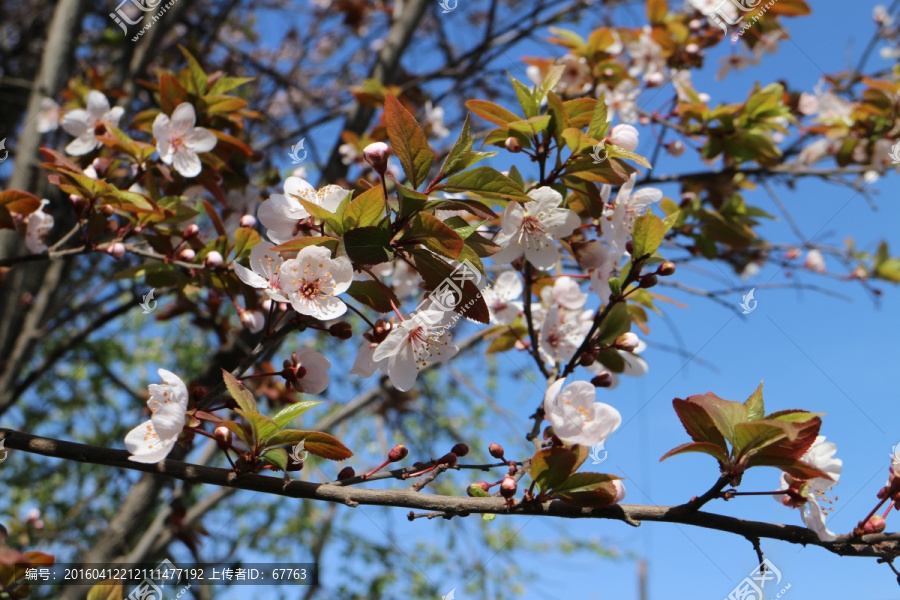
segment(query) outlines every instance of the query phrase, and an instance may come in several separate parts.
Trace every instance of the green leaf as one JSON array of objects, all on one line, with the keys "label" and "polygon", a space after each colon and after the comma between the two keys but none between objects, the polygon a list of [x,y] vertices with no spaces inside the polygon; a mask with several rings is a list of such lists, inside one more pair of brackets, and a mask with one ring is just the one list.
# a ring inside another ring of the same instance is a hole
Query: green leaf
[{"label": "green leaf", "polygon": [[271,250],[275,252],[297,252],[309,246],[323,245],[334,251],[340,241],[338,238],[327,236],[317,236],[315,237],[309,237],[299,238],[274,246]]},{"label": "green leaf", "polygon": [[395,306],[399,306],[400,302],[392,290],[380,283],[372,280],[355,280],[351,284],[346,293],[355,300],[381,313],[393,312],[392,301]]},{"label": "green leaf", "polygon": [[201,96],[207,94],[208,84],[208,77],[200,65],[191,53],[183,46],[179,44],[178,47],[188,62],[190,76],[193,87],[193,92]]},{"label": "green leaf", "polygon": [[420,212],[414,217],[411,226],[397,242],[403,245],[410,245],[421,244],[436,253],[454,260],[458,258],[464,246],[464,240],[459,234],[440,220],[428,213]]},{"label": "green leaf", "polygon": [[534,117],[538,114],[539,108],[539,104],[529,88],[508,74],[510,80],[513,86],[518,99],[526,118]]},{"label": "green leaf", "polygon": [[634,152],[613,144],[607,143],[605,147],[609,157],[620,158],[631,160],[642,166],[648,168],[652,168],[648,160],[642,156]]},{"label": "green leaf", "polygon": [[229,393],[236,403],[239,408],[249,413],[259,413],[259,409],[255,401],[252,393],[244,387],[242,383],[229,372],[223,369],[222,371],[224,382]]},{"label": "green leaf", "polygon": [[[734,447],[733,454],[738,457],[786,438],[787,434],[786,424],[778,421],[757,420],[753,422],[738,423],[734,425]],[[795,435],[795,431],[790,432]]]},{"label": "green leaf", "polygon": [[590,472],[583,472],[573,474],[562,483],[553,489],[555,493],[564,492],[579,492],[592,491],[599,488],[602,484],[617,480],[623,479],[619,476]]},{"label": "green leaf", "polygon": [[727,455],[727,448],[725,440],[704,408],[689,400],[675,398],[673,402],[674,409],[687,433],[695,442],[710,443],[722,449],[723,453]]},{"label": "green leaf", "polygon": [[271,448],[260,456],[262,459],[283,471],[287,471],[288,459],[288,452],[283,448]]},{"label": "green leaf", "polygon": [[763,418],[765,414],[763,398],[763,384],[761,381],[758,387],[744,403],[747,411],[748,419],[751,421],[755,421]]},{"label": "green leaf", "polygon": [[593,110],[587,132],[587,135],[591,138],[601,140],[606,137],[610,126],[608,114],[608,110],[605,98],[605,94],[601,94],[597,100]]},{"label": "green leaf", "polygon": [[235,242],[235,256],[234,260],[239,260],[250,255],[252,248],[260,242],[261,238],[258,232],[254,229],[246,227],[239,227],[235,232],[234,238]]},{"label": "green leaf", "polygon": [[553,498],[582,507],[592,507],[596,508],[609,506],[614,503],[618,492],[613,482],[612,481],[599,484],[594,490],[582,492],[553,492]]},{"label": "green leaf", "polygon": [[344,230],[376,225],[382,218],[386,216],[384,191],[381,185],[371,188],[350,201],[343,213],[343,226]]},{"label": "green leaf", "polygon": [[521,117],[502,107],[492,102],[481,100],[468,100],[465,104],[468,109],[477,115],[486,120],[502,127],[507,127],[509,123],[521,120]]},{"label": "green leaf", "polygon": [[473,483],[468,488],[468,495],[475,497],[490,497],[490,494],[486,491],[480,486]]},{"label": "green leaf", "polygon": [[565,71],[565,65],[554,65],[549,69],[540,86],[538,86],[533,95],[534,101],[539,107],[552,89],[558,84]]},{"label": "green leaf", "polygon": [[214,83],[212,88],[209,91],[210,94],[224,94],[254,80],[254,77],[221,77]]},{"label": "green leaf", "polygon": [[426,136],[414,118],[393,95],[388,94],[385,98],[384,120],[386,131],[394,153],[398,158],[405,173],[413,188],[418,188],[427,178],[434,158],[434,154],[429,145]]},{"label": "green leaf", "polygon": [[247,420],[250,425],[254,440],[259,444],[264,445],[270,437],[276,433],[281,428],[273,420],[268,417],[257,412],[250,412],[240,409],[235,409],[235,412]]},{"label": "green leaf", "polygon": [[267,441],[266,445],[270,447],[287,444],[294,445],[300,441],[304,441],[304,449],[317,456],[331,460],[344,460],[353,456],[352,452],[343,444],[331,435],[320,432],[288,429],[273,434]]},{"label": "green leaf", "polygon": [[319,205],[295,196],[293,196],[307,211],[313,217],[323,222],[337,234],[339,235],[343,233],[343,224],[336,214],[331,212]]},{"label": "green leaf", "polygon": [[600,345],[609,345],[615,342],[618,337],[630,330],[631,321],[626,302],[618,302],[611,308],[598,329],[598,341]]},{"label": "green leaf", "polygon": [[493,513],[484,513],[486,514],[482,514],[482,519],[489,522],[495,520],[497,515]]},{"label": "green leaf", "polygon": [[549,115],[532,116],[527,119],[514,122],[509,124],[509,129],[515,132],[529,136],[537,135],[545,131],[550,124],[551,116]]},{"label": "green leaf", "polygon": [[706,442],[690,442],[678,446],[664,454],[660,459],[660,462],[672,456],[693,452],[705,453],[713,457],[724,467],[730,466],[730,459],[725,449],[717,444]]},{"label": "green leaf", "polygon": [[523,189],[511,179],[505,176],[494,168],[484,166],[471,169],[452,176],[445,182],[435,187],[436,190],[451,192],[472,192],[479,196],[492,199],[509,200],[519,200],[528,201],[529,199]]},{"label": "green leaf", "polygon": [[274,415],[272,419],[281,429],[289,425],[295,419],[303,414],[311,408],[322,403],[321,401],[315,401],[307,400],[294,403],[284,408]]},{"label": "green leaf", "polygon": [[688,401],[698,405],[707,413],[716,428],[733,446],[737,446],[736,439],[737,437],[734,428],[738,423],[747,422],[747,411],[742,403],[722,399],[709,391],[708,393],[689,397]]},{"label": "green leaf", "polygon": [[344,233],[343,240],[348,258],[355,263],[367,265],[377,265],[391,260],[393,252],[390,245],[391,241],[391,235],[389,230],[383,227],[369,226],[350,230]]},{"label": "green leaf", "polygon": [[240,424],[234,421],[223,421],[217,424],[226,427],[248,446],[254,446],[253,441],[245,428]]},{"label": "green leaf", "polygon": [[666,226],[660,218],[650,213],[647,213],[635,219],[633,229],[633,256],[639,258],[652,255],[656,252],[664,238],[666,233]]},{"label": "green leaf", "polygon": [[541,491],[545,492],[553,489],[567,480],[577,467],[578,454],[560,446],[537,451],[532,458],[530,473],[531,477],[535,480]]}]

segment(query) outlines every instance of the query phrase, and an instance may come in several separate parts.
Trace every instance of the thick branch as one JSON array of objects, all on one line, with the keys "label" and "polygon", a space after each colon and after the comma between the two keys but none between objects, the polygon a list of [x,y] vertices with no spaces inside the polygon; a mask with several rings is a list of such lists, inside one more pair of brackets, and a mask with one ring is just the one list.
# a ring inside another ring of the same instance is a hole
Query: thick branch
[{"label": "thick branch", "polygon": [[282,478],[252,474],[237,474],[230,470],[190,464],[174,460],[165,460],[155,464],[145,464],[129,461],[127,452],[52,439],[0,428],[0,439],[4,439],[6,448],[57,458],[151,473],[196,484],[203,483],[276,495],[337,503],[351,506],[364,505],[387,506],[425,511],[439,511],[451,516],[466,516],[470,514],[509,514],[569,518],[611,519],[636,524],[645,521],[678,523],[727,532],[746,537],[767,538],[807,545],[816,545],[841,556],[890,557],[900,548],[900,534],[875,534],[858,537],[840,536],[834,542],[822,542],[813,531],[802,527],[753,521],[699,511],[695,512],[685,511],[685,505],[675,506],[615,505],[603,508],[581,508],[561,502],[529,503],[518,502],[514,508],[508,509],[503,498],[460,497],[426,494],[407,489],[391,490],[371,489],[296,481],[285,484]]}]

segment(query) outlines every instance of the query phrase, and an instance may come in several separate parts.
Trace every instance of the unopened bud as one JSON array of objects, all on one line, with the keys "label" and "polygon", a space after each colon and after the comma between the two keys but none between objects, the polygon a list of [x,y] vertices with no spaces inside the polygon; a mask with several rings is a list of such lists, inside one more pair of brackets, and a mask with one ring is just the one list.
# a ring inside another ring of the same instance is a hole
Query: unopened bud
[{"label": "unopened bud", "polygon": [[611,386],[613,381],[612,374],[608,371],[603,371],[591,379],[591,384],[599,388],[606,388]]},{"label": "unopened bud", "polygon": [[355,477],[355,471],[351,466],[347,466],[340,471],[337,476],[337,480],[341,481]]},{"label": "unopened bud", "polygon": [[388,145],[382,142],[375,142],[365,147],[363,153],[365,159],[379,175],[383,176],[387,168],[388,160],[390,153],[390,149]]},{"label": "unopened bud", "polygon": [[402,444],[396,444],[390,451],[388,457],[390,462],[396,462],[401,460],[405,458],[408,454],[408,449]]},{"label": "unopened bud", "polygon": [[110,255],[116,259],[121,259],[124,255],[126,251],[125,245],[120,242],[116,242],[111,244],[106,248],[106,252]]},{"label": "unopened bud", "polygon": [[183,236],[186,240],[187,239],[197,236],[200,232],[199,227],[195,224],[190,224],[185,230]]},{"label": "unopened bud", "polygon": [[871,516],[866,522],[863,527],[863,530],[865,534],[880,533],[884,531],[886,527],[885,520],[881,516],[876,514]]},{"label": "unopened bud", "polygon": [[616,348],[629,352],[633,352],[638,346],[640,341],[637,335],[631,332],[626,332],[618,337],[615,343]]},{"label": "unopened bud", "polygon": [[452,453],[459,457],[466,456],[469,452],[469,448],[466,444],[462,443],[456,443],[451,450]]},{"label": "unopened bud", "polygon": [[256,226],[257,221],[255,217],[251,215],[243,215],[240,220],[240,227],[253,228]]},{"label": "unopened bud", "polygon": [[674,157],[679,157],[684,154],[685,150],[685,145],[680,140],[676,140],[665,144],[665,148],[668,153]]},{"label": "unopened bud", "polygon": [[232,434],[231,430],[224,426],[220,426],[215,429],[214,433],[216,440],[224,444],[230,444],[232,438]]},{"label": "unopened bud", "polygon": [[669,276],[673,275],[676,271],[676,265],[671,261],[665,261],[657,269],[656,273],[661,276]]},{"label": "unopened bud", "polygon": [[353,334],[352,331],[352,326],[347,322],[342,321],[331,325],[328,330],[331,335],[339,339],[346,340],[351,338]]},{"label": "unopened bud", "polygon": [[517,153],[521,152],[523,148],[521,142],[515,137],[510,136],[505,140],[504,145],[507,150],[512,153]]},{"label": "unopened bud", "polygon": [[689,54],[694,54],[699,53],[700,49],[698,45],[694,43],[690,43],[685,46],[685,52]]},{"label": "unopened bud", "polygon": [[648,87],[659,87],[665,82],[665,78],[662,73],[657,71],[648,75],[646,78],[646,83]]},{"label": "unopened bud", "polygon": [[448,468],[452,468],[457,466],[458,461],[458,457],[455,453],[451,452],[440,458],[436,461],[438,465],[447,465]]},{"label": "unopened bud", "polygon": [[517,483],[515,479],[510,476],[505,476],[500,485],[500,493],[504,498],[508,499],[512,498],[515,494],[517,490]]},{"label": "unopened bud", "polygon": [[185,248],[180,251],[179,256],[179,260],[186,262],[192,262],[196,256],[195,250],[189,248]]},{"label": "unopened bud", "polygon": [[504,460],[504,450],[502,446],[496,443],[491,443],[489,447],[489,452],[491,456],[497,459]]},{"label": "unopened bud", "polygon": [[[479,481],[471,484],[467,489],[467,494],[471,497],[475,497],[485,495],[489,492],[490,486],[487,482]],[[484,493],[482,494],[475,491],[480,489]]]},{"label": "unopened bud", "polygon": [[207,266],[215,268],[220,266],[223,264],[224,260],[221,254],[217,251],[211,251],[206,255],[205,263]]},{"label": "unopened bud", "polygon": [[584,352],[579,359],[579,364],[584,367],[588,367],[592,365],[595,361],[595,356],[589,352]]},{"label": "unopened bud", "polygon": [[630,151],[634,151],[638,147],[639,141],[639,134],[636,128],[628,124],[619,124],[612,128],[609,133],[607,140],[611,143]]},{"label": "unopened bud", "polygon": [[196,386],[192,392],[192,396],[195,402],[200,402],[206,395],[209,391],[203,386]]},{"label": "unopened bud", "polygon": [[658,278],[656,274],[652,273],[649,273],[642,276],[639,281],[639,286],[642,288],[650,288],[655,286],[658,282]]},{"label": "unopened bud", "polygon": [[633,254],[633,242],[632,240],[628,240],[625,246],[626,250],[629,254]]}]

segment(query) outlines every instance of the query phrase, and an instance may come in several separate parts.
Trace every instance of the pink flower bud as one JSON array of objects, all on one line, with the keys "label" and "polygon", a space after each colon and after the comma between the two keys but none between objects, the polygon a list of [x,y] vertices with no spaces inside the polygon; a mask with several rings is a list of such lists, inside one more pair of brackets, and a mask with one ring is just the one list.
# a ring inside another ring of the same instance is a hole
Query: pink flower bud
[{"label": "pink flower bud", "polygon": [[240,227],[255,228],[257,221],[255,217],[251,215],[243,215],[240,220]]},{"label": "pink flower bud", "polygon": [[668,153],[674,157],[679,157],[683,155],[685,151],[685,145],[680,140],[676,140],[665,144],[665,148]]},{"label": "pink flower bud", "polygon": [[665,82],[665,78],[662,73],[658,72],[654,72],[646,77],[646,82],[648,87],[659,87]]},{"label": "pink flower bud", "polygon": [[491,486],[487,482],[479,481],[480,482],[475,482],[471,484],[467,489],[467,494],[472,497],[476,496],[472,492],[472,488],[481,488],[484,492],[488,492]]},{"label": "pink flower bud", "polygon": [[232,434],[231,430],[224,426],[220,426],[215,429],[214,434],[217,440],[225,444],[230,444],[232,438]]},{"label": "pink flower bud", "polygon": [[884,531],[886,527],[885,520],[881,516],[876,514],[871,516],[866,522],[863,527],[863,530],[865,534],[880,533]]},{"label": "pink flower bud", "polygon": [[116,242],[111,244],[106,248],[106,252],[110,255],[116,259],[121,259],[125,255],[126,249],[124,244],[120,242]]},{"label": "pink flower bud", "polygon": [[509,476],[505,476],[501,483],[500,488],[500,493],[504,498],[508,499],[512,498],[515,494],[517,490],[517,482],[513,477]]},{"label": "pink flower bud", "polygon": [[388,160],[390,153],[390,149],[388,145],[382,142],[375,142],[366,146],[363,151],[365,159],[379,175],[383,176],[387,168]]},{"label": "pink flower bud", "polygon": [[626,332],[618,337],[615,343],[616,348],[629,352],[633,352],[638,346],[640,341],[637,335],[631,332]]},{"label": "pink flower bud", "polygon": [[451,450],[452,453],[459,457],[465,457],[469,452],[469,448],[466,444],[462,443],[456,443]]},{"label": "pink flower bud", "polygon": [[341,481],[355,477],[355,471],[351,466],[347,466],[340,471],[337,476],[337,480]]},{"label": "pink flower bud", "polygon": [[183,248],[179,254],[179,260],[186,262],[191,262],[195,259],[196,254],[194,250],[189,248]]},{"label": "pink flower bud", "polygon": [[408,454],[408,449],[402,444],[396,444],[390,451],[388,457],[390,462],[397,462],[405,458]]},{"label": "pink flower bud", "polygon": [[504,460],[504,450],[502,446],[496,443],[491,443],[489,447],[489,452],[491,456],[497,459]]},{"label": "pink flower bud", "polygon": [[217,251],[212,251],[207,254],[205,262],[207,266],[215,268],[220,266],[223,264],[224,260],[221,254]]},{"label": "pink flower bud", "polygon": [[616,489],[617,493],[613,503],[619,503],[625,498],[626,494],[626,490],[623,482],[619,480],[613,480],[613,485]]},{"label": "pink flower bud", "polygon": [[694,43],[690,43],[685,46],[685,52],[689,54],[694,54],[699,53],[700,49],[698,45]]},{"label": "pink flower bud", "polygon": [[633,151],[637,148],[639,140],[639,134],[636,128],[627,124],[619,124],[612,128],[607,139],[611,143],[615,145],[627,149],[625,150]]},{"label": "pink flower bud", "polygon": [[517,153],[521,152],[523,148],[521,142],[517,138],[510,136],[505,140],[504,145],[507,150],[513,153]]},{"label": "pink flower bud", "polygon": [[200,231],[199,227],[195,224],[190,224],[185,230],[183,236],[186,239],[191,238],[198,235]]},{"label": "pink flower bud", "polygon": [[240,318],[245,327],[252,333],[256,333],[263,329],[265,322],[265,316],[259,311],[252,311],[245,310],[240,313]]}]

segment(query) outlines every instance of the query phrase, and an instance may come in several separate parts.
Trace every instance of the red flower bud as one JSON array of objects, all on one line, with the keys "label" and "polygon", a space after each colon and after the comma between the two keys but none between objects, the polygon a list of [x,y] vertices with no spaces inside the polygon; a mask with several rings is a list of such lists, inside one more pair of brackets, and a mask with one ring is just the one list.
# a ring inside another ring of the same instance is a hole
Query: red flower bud
[{"label": "red flower bud", "polygon": [[612,374],[608,371],[603,371],[600,373],[591,380],[592,385],[599,388],[606,388],[611,386],[613,381]]},{"label": "red flower bud", "polygon": [[496,443],[491,443],[489,447],[489,452],[491,456],[497,459],[504,460],[504,451],[503,447]]},{"label": "red flower bud", "polygon": [[639,281],[639,286],[642,288],[649,288],[653,287],[658,284],[658,279],[657,275],[653,273],[649,273],[642,276]]},{"label": "red flower bud", "polygon": [[880,533],[884,531],[886,527],[885,520],[881,516],[876,514],[871,516],[866,522],[863,527],[863,531],[867,534],[876,533]]},{"label": "red flower bud", "polygon": [[402,444],[396,444],[390,451],[388,457],[390,462],[397,462],[405,458],[408,454],[408,449]]},{"label": "red flower bud", "polygon": [[458,461],[458,457],[455,453],[451,452],[440,458],[436,461],[438,465],[447,465],[448,468],[452,468],[456,466]]},{"label": "red flower bud", "polygon": [[341,481],[355,477],[355,471],[351,466],[347,466],[340,471],[337,476],[337,480]]},{"label": "red flower bud", "polygon": [[665,261],[657,269],[656,273],[661,276],[670,276],[674,274],[676,270],[676,265],[671,261]]},{"label": "red flower bud", "polygon": [[224,426],[220,426],[215,429],[214,434],[217,440],[223,443],[228,444],[231,442],[232,434],[231,430]]},{"label": "red flower bud", "polygon": [[190,224],[185,230],[183,236],[186,240],[187,239],[197,236],[200,232],[199,227],[195,224]]},{"label": "red flower bud", "polygon": [[469,448],[466,444],[462,443],[458,443],[451,448],[451,453],[455,454],[456,456],[461,457],[466,456],[469,452]]},{"label": "red flower bud", "polygon": [[351,338],[353,334],[351,325],[347,322],[341,321],[331,325],[328,330],[331,335],[339,339],[346,340]]}]

